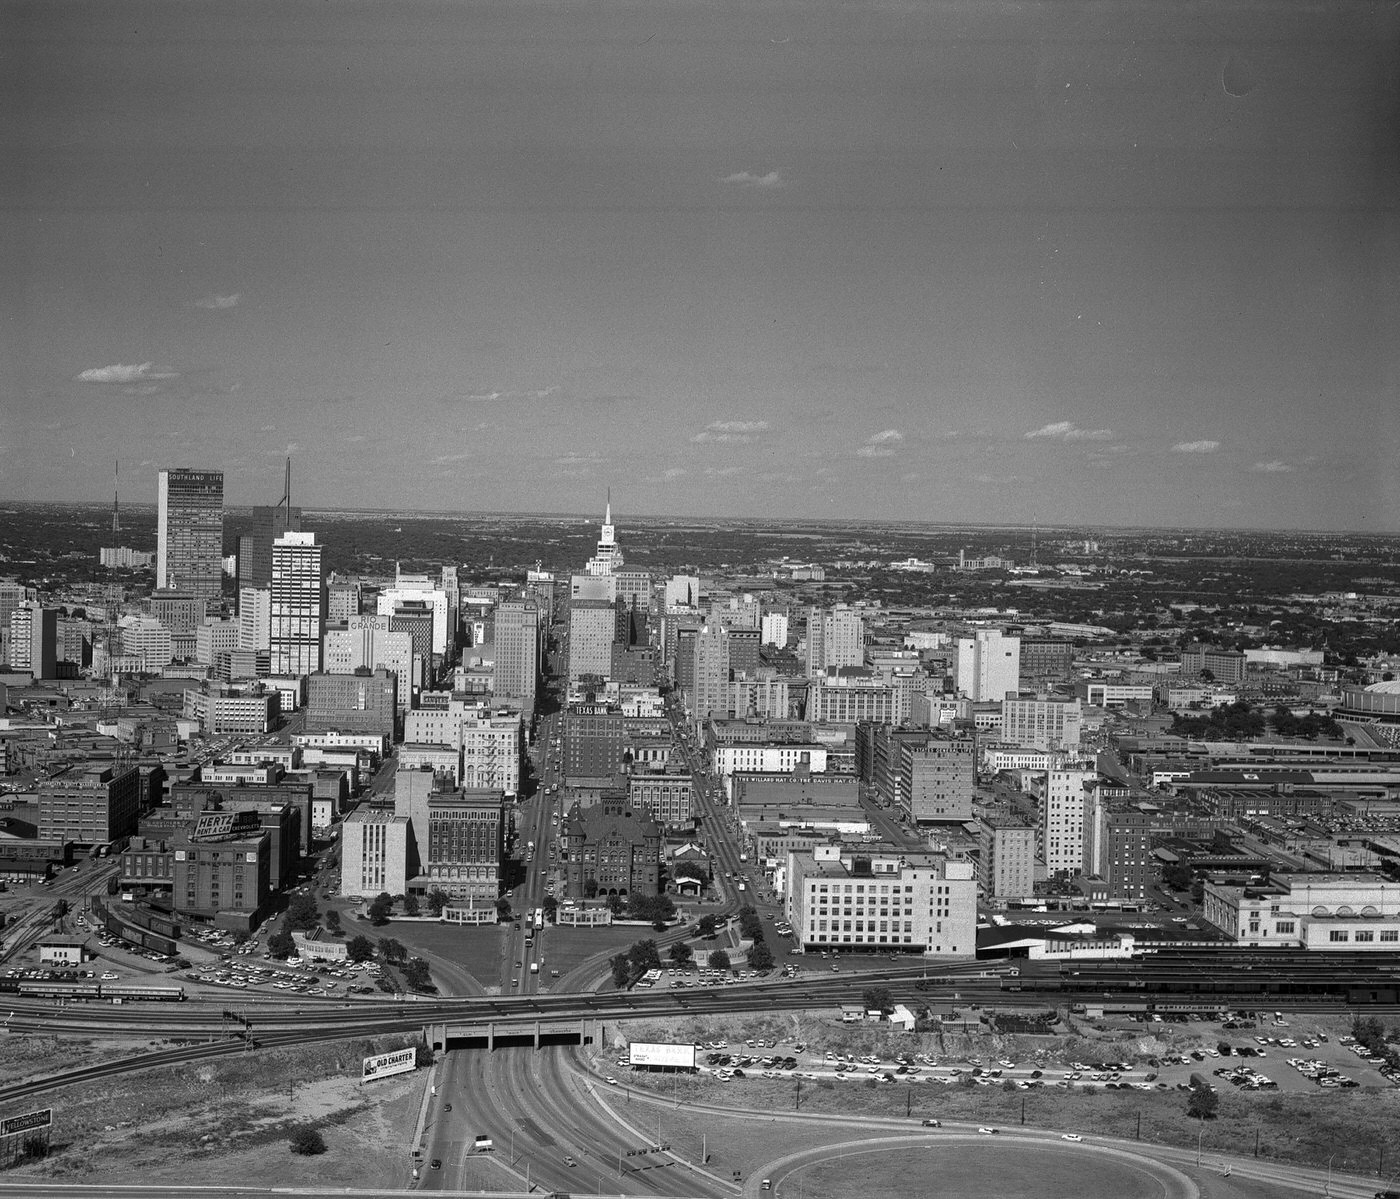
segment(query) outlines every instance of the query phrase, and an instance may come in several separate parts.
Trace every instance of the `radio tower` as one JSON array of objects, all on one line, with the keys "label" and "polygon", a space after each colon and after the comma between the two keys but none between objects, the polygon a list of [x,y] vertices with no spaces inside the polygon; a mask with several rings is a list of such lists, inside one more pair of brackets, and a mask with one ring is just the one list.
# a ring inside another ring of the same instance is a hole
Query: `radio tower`
[{"label": "radio tower", "polygon": [[1030,557],[1030,566],[1034,568],[1038,565],[1038,523],[1033,523],[1031,538]]}]

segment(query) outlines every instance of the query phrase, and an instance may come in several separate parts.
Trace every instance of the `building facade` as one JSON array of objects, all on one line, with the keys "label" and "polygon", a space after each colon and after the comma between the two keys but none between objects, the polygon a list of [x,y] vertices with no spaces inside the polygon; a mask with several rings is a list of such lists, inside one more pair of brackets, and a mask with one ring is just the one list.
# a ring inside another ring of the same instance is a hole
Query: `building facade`
[{"label": "building facade", "polygon": [[289,532],[273,541],[269,648],[272,673],[278,675],[308,675],[320,671],[325,610],[325,586],[322,568],[322,550],[313,533]]},{"label": "building facade", "polygon": [[222,471],[168,468],[158,472],[156,587],[158,591],[173,589],[191,592],[208,600],[219,600],[222,588],[224,496]]}]

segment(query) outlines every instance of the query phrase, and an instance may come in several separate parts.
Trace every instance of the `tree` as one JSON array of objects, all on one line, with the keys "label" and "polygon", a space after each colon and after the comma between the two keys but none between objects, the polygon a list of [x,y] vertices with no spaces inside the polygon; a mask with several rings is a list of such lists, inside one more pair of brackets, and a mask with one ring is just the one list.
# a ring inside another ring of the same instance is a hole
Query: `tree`
[{"label": "tree", "polygon": [[311,1126],[303,1126],[295,1131],[290,1139],[290,1147],[292,1152],[301,1155],[322,1155],[328,1150],[323,1137],[319,1130]]},{"label": "tree", "polygon": [[717,923],[715,917],[711,914],[703,915],[697,925],[697,932],[702,938],[709,939],[715,937],[717,933]]},{"label": "tree", "polygon": [[341,917],[339,911],[331,909],[325,913],[324,922],[327,929],[333,933],[338,933],[341,929]]},{"label": "tree", "polygon": [[357,935],[349,941],[347,948],[350,960],[357,963],[371,961],[375,955],[375,946],[365,935]]},{"label": "tree", "polygon": [[1177,891],[1186,890],[1191,885],[1192,877],[1192,870],[1184,863],[1179,861],[1163,867],[1162,875],[1164,884],[1170,888]]},{"label": "tree", "polygon": [[1379,1018],[1373,1016],[1367,1017],[1359,1014],[1353,1017],[1351,1033],[1358,1043],[1373,1054],[1382,1055],[1386,1053],[1386,1046],[1384,1025]]},{"label": "tree", "polygon": [[890,990],[886,987],[868,987],[862,991],[862,1001],[866,1011],[879,1011],[882,1015],[894,1009]]},{"label": "tree", "polygon": [[1192,1085],[1188,1098],[1187,1113],[1189,1117],[1201,1119],[1214,1119],[1217,1115],[1219,1104],[1219,1096],[1207,1087]]},{"label": "tree", "polygon": [[416,894],[409,893],[404,896],[403,905],[404,914],[409,917],[415,917],[419,915],[421,908],[420,901]]},{"label": "tree", "polygon": [[596,879],[592,877],[586,877],[583,884],[584,898],[591,899],[595,898],[598,892],[598,884]]},{"label": "tree", "polygon": [[293,955],[296,951],[296,946],[289,932],[284,929],[280,929],[270,935],[268,939],[268,951],[272,958],[285,959]]},{"label": "tree", "polygon": [[687,878],[697,880],[703,885],[708,883],[709,879],[708,873],[700,863],[687,861],[674,864],[671,875],[676,879]]},{"label": "tree", "polygon": [[293,895],[286,912],[285,923],[286,928],[305,931],[315,927],[320,920],[320,913],[314,898],[309,893]]},{"label": "tree", "polygon": [[558,908],[558,901],[554,895],[547,895],[542,902],[542,906],[545,917],[552,924],[556,921]]},{"label": "tree", "polygon": [[415,991],[426,991],[435,989],[432,983],[428,963],[420,957],[409,958],[402,968],[404,978],[409,987]]},{"label": "tree", "polygon": [[610,893],[607,897],[606,902],[610,911],[615,918],[621,914],[623,909],[623,898],[615,893]]},{"label": "tree", "polygon": [[632,977],[632,965],[628,953],[618,953],[608,960],[614,985],[620,988],[628,985]]},{"label": "tree", "polygon": [[764,941],[760,940],[754,943],[748,954],[748,964],[752,969],[761,971],[770,970],[774,964],[774,958],[771,950]]},{"label": "tree", "polygon": [[634,943],[628,950],[628,957],[637,972],[644,972],[648,970],[660,968],[662,963],[657,945],[654,940],[645,940]]},{"label": "tree", "polygon": [[372,901],[367,910],[367,914],[371,924],[376,927],[381,927],[389,922],[390,914],[392,910],[392,898],[386,893],[381,893]]},{"label": "tree", "polygon": [[730,969],[731,965],[730,957],[726,951],[722,949],[716,949],[708,955],[707,963],[711,969],[720,970],[726,970]]},{"label": "tree", "polygon": [[684,942],[677,942],[672,944],[669,950],[669,956],[672,961],[679,963],[689,963],[693,958],[693,951],[689,945]]},{"label": "tree", "polygon": [[407,952],[403,944],[394,938],[386,938],[379,943],[378,949],[380,955],[385,962],[396,964],[401,963],[407,958]]},{"label": "tree", "polygon": [[438,887],[433,887],[427,893],[426,900],[430,913],[435,916],[440,915],[443,909],[450,904],[450,897],[445,891]]}]

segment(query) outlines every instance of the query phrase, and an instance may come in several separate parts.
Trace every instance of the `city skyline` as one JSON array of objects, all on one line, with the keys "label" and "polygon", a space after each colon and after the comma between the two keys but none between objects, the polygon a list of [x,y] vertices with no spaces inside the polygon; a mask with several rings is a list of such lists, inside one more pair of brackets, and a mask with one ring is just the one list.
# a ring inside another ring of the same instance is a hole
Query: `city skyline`
[{"label": "city skyline", "polygon": [[294,457],[300,495],[328,510],[594,513],[609,484],[626,515],[1400,532],[1400,423],[1396,417],[1396,166],[1387,131],[1396,74],[1396,13],[1374,4],[1212,9],[1074,5],[806,8],[761,4],[710,23],[705,7],[401,6],[389,14],[265,5],[202,13],[154,0],[115,13],[97,5],[8,10],[3,19],[20,67],[0,85],[11,171],[0,185],[0,357],[0,499],[103,502],[120,457],[123,503],[153,498],[158,468],[186,464],[224,470],[230,506],[268,503],[284,456]]}]

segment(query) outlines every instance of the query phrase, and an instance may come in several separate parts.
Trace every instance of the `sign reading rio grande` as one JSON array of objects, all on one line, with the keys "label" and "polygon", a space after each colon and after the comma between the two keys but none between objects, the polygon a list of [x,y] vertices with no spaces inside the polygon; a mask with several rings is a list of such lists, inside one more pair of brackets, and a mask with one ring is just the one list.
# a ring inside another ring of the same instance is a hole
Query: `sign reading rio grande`
[{"label": "sign reading rio grande", "polygon": [[376,1080],[398,1074],[413,1071],[416,1067],[416,1046],[393,1052],[364,1058],[362,1064],[362,1083]]}]

